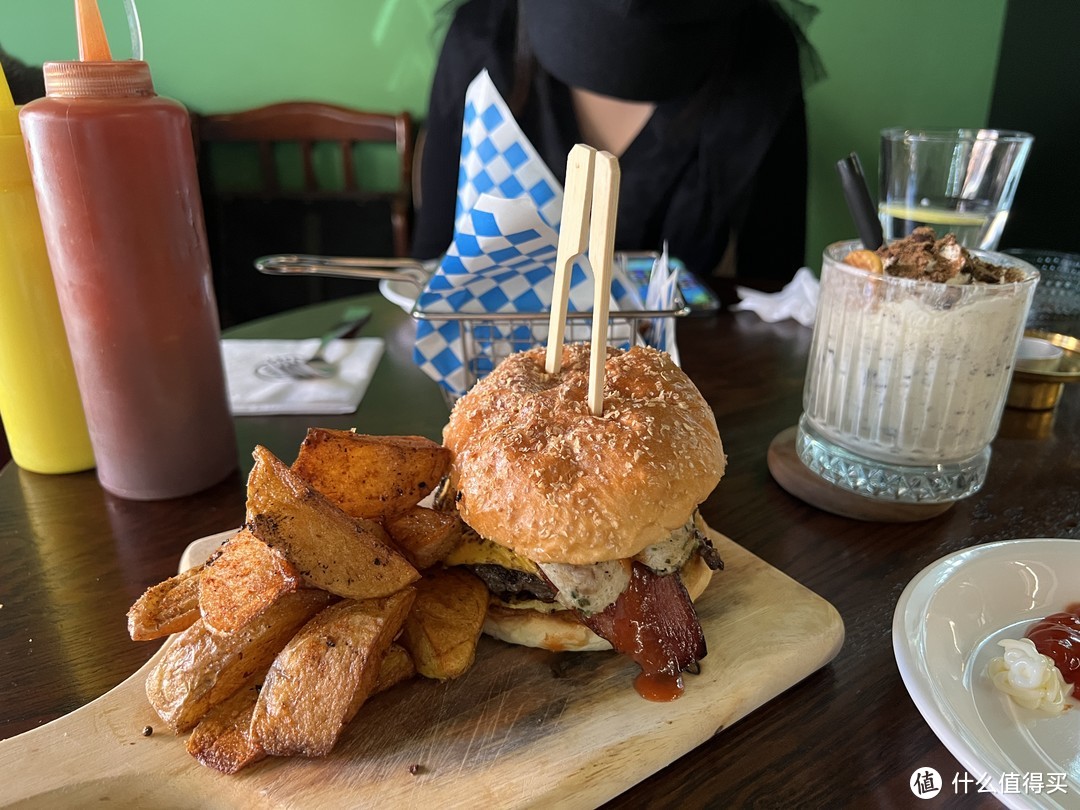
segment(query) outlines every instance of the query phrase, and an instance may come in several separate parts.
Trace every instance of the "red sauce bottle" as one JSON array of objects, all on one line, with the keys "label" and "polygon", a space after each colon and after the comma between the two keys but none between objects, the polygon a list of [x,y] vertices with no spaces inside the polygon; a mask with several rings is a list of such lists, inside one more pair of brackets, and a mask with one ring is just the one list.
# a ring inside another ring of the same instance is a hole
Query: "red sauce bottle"
[{"label": "red sauce bottle", "polygon": [[238,458],[219,345],[219,331],[189,117],[182,104],[155,95],[148,64],[140,60],[47,63],[44,68],[47,96],[24,106],[20,117],[48,251],[102,487],[116,495],[141,501],[189,495],[221,480],[236,467]]}]

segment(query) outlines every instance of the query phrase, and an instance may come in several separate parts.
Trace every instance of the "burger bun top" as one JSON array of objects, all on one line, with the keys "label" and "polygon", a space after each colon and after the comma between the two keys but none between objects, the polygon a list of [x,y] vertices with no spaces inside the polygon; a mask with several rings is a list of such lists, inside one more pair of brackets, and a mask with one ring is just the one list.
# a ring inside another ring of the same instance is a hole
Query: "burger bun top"
[{"label": "burger bun top", "polygon": [[592,416],[587,403],[589,348],[586,344],[565,345],[561,371],[551,376],[545,372],[545,348],[513,354],[458,401],[444,430],[444,444],[452,451],[451,483],[458,493],[458,509],[463,519],[481,535],[534,561],[582,564],[631,557],[684,524],[694,508],[708,497],[723,475],[726,461],[713,413],[688,376],[665,353],[649,348],[609,349],[605,365],[602,416]]}]

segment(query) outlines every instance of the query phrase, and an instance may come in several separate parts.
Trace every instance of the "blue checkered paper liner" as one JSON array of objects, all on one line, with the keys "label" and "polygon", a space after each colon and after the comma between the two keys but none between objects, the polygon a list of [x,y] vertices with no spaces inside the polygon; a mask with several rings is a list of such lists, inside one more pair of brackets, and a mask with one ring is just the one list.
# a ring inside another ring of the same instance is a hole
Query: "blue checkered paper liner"
[{"label": "blue checkered paper liner", "polygon": [[[508,200],[481,194],[474,208],[460,221],[453,242],[428,285],[418,298],[417,309],[428,316],[418,322],[414,357],[418,365],[453,397],[461,396],[473,380],[489,372],[496,361],[507,354],[543,345],[546,339],[547,322],[506,324],[495,321],[482,322],[484,313],[544,313],[550,311],[557,246],[557,233],[543,222],[531,201],[523,198]],[[594,281],[586,257],[575,262],[571,273],[569,311],[591,311]],[[612,278],[611,311],[641,308],[640,298],[624,279]],[[437,313],[475,313],[481,323],[466,330],[459,320],[438,320]],[[621,337],[626,347],[631,340],[628,328]],[[471,358],[474,366],[466,368],[467,358]]]},{"label": "blue checkered paper liner", "polygon": [[[505,355],[546,343],[546,321],[510,324],[481,319],[485,313],[542,313],[549,312],[564,189],[521,130],[486,71],[481,71],[466,90],[454,238],[441,262],[416,304],[425,317],[418,322],[414,357],[417,364],[455,399]],[[571,312],[592,310],[592,273],[584,257],[573,265],[569,305]],[[640,310],[643,304],[635,287],[615,271],[612,284],[611,310]],[[478,315],[465,328],[460,320],[437,320],[438,312]],[[626,345],[632,338],[626,327]],[[577,332],[575,339],[588,339]]]},{"label": "blue checkered paper liner", "polygon": [[510,199],[524,198],[530,200],[544,222],[552,228],[558,228],[561,217],[563,192],[561,185],[520,128],[487,72],[483,70],[472,81],[466,91],[455,218],[455,228],[460,227],[482,194]]}]

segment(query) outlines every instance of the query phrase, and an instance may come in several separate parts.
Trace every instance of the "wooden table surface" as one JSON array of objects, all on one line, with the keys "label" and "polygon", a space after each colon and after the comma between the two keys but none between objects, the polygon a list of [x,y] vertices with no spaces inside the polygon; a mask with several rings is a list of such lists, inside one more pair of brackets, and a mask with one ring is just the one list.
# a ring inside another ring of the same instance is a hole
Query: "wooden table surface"
[{"label": "wooden table surface", "polygon": [[[907,785],[914,770],[928,766],[940,772],[947,783],[935,806],[998,806],[992,797],[955,796],[949,781],[964,770],[939,742],[909,699],[893,658],[891,632],[893,609],[905,585],[925,566],[959,549],[996,540],[1033,537],[1080,538],[1080,388],[1070,387],[1056,411],[1040,416],[1007,410],[984,489],[931,521],[903,524],[865,523],[830,515],[791,497],[772,480],[765,461],[769,440],[798,419],[810,331],[791,321],[767,325],[751,313],[725,313],[680,321],[678,333],[684,367],[713,407],[729,459],[727,476],[701,510],[708,523],[834,604],[846,623],[846,641],[835,661],[610,803],[612,807],[839,807],[905,807],[917,804]],[[376,312],[367,333],[385,335],[388,350],[358,412],[344,417],[238,417],[238,471],[226,481],[196,496],[153,504],[120,500],[101,491],[92,472],[54,477],[28,473],[9,463],[0,473],[0,739],[27,731],[82,706],[127,678],[157,649],[157,643],[132,643],[126,633],[125,612],[144,589],[174,573],[180,552],[194,539],[239,525],[245,508],[243,483],[257,442],[290,462],[308,426],[353,427],[369,433],[415,433],[438,439],[447,410],[435,386],[410,362],[414,323],[397,308],[374,296],[363,298]],[[353,299],[311,307],[233,329],[232,336],[311,337],[331,324]]]}]

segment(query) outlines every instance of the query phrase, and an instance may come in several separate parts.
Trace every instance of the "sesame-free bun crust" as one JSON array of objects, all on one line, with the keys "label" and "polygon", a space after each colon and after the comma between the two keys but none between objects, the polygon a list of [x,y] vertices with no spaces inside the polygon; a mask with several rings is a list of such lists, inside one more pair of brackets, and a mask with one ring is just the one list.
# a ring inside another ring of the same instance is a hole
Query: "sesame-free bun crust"
[{"label": "sesame-free bun crust", "polygon": [[[506,607],[493,598],[488,610],[483,629],[484,633],[497,639],[514,644],[557,651],[570,651],[574,652],[608,650],[612,649],[610,643],[597,635],[579,621],[571,611],[561,610],[549,613],[542,613],[535,610]],[[694,554],[678,573],[692,600],[696,600],[709,584],[713,573],[698,554]]]},{"label": "sesame-free bun crust", "polygon": [[638,346],[625,352],[610,349],[606,360],[602,416],[592,416],[587,405],[589,346],[575,343],[564,347],[562,370],[553,376],[544,371],[545,351],[542,347],[510,356],[458,401],[444,430],[444,443],[452,452],[451,483],[459,494],[458,508],[463,520],[482,535],[536,562],[586,563],[630,557],[682,525],[694,508],[708,497],[724,473],[725,457],[713,413],[693,383],[666,353]]}]

